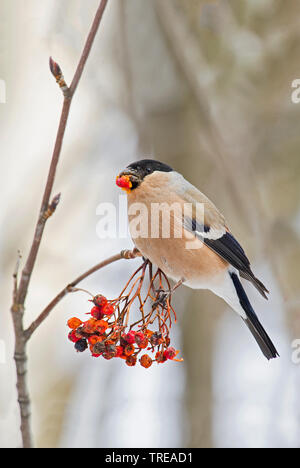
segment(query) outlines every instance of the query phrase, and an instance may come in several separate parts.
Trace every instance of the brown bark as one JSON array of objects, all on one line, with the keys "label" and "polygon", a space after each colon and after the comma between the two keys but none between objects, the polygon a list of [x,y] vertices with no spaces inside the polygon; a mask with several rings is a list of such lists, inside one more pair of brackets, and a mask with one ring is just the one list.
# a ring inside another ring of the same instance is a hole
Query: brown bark
[{"label": "brown bark", "polygon": [[30,281],[43,235],[46,222],[56,208],[59,201],[59,195],[55,196],[49,204],[54,182],[58,163],[60,155],[72,100],[80,79],[88,57],[108,0],[101,0],[89,33],[73,79],[70,88],[66,86],[59,66],[50,58],[50,68],[63,92],[64,98],[60,120],[47,179],[45,187],[40,210],[30,250],[18,284],[17,268],[14,274],[14,286],[13,303],[11,309],[13,319],[15,336],[15,350],[14,357],[16,365],[18,401],[20,410],[22,439],[24,448],[28,448],[32,447],[32,439],[30,423],[30,400],[27,382],[27,373],[26,369],[27,365],[26,344],[33,330],[41,323],[45,316],[35,321],[30,333],[25,333],[23,322],[23,318],[25,307],[25,301],[28,291]]}]

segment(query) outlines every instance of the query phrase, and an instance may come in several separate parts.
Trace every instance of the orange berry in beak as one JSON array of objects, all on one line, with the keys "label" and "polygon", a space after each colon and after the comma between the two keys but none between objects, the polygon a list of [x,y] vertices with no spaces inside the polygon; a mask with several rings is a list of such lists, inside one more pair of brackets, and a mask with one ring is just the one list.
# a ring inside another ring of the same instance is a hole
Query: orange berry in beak
[{"label": "orange berry in beak", "polygon": [[131,192],[130,191],[132,187],[132,183],[130,180],[129,176],[124,175],[120,177],[118,176],[117,175],[116,181],[116,185],[121,188],[127,192]]}]

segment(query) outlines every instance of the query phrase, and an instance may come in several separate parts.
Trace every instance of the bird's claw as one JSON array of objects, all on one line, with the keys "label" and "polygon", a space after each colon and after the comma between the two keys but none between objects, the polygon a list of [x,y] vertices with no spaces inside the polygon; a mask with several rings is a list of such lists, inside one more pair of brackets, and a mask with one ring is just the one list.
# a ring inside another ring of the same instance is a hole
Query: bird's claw
[{"label": "bird's claw", "polygon": [[157,298],[154,302],[153,304],[153,308],[155,308],[160,305],[165,308],[167,304],[167,300],[171,294],[171,291],[157,290]]}]

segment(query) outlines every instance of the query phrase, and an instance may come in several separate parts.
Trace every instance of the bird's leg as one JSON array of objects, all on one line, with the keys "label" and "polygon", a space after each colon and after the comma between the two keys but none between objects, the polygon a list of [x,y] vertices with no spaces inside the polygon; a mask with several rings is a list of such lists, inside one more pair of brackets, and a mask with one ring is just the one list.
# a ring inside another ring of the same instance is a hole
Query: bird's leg
[{"label": "bird's leg", "polygon": [[168,291],[167,291],[160,289],[157,290],[158,296],[157,300],[153,303],[153,306],[154,308],[159,305],[165,306],[166,305],[166,301],[172,294],[176,289],[184,283],[185,279],[183,278],[182,278]]}]

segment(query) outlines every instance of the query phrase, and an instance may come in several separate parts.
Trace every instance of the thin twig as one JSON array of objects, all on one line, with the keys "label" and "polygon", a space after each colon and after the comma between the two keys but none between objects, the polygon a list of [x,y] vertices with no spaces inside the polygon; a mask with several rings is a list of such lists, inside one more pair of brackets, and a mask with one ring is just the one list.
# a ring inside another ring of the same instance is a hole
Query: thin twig
[{"label": "thin twig", "polygon": [[20,253],[20,251],[18,251],[18,256],[15,268],[13,275],[13,302],[15,303],[17,299],[18,283],[18,275],[20,264],[21,259],[22,257]]},{"label": "thin twig", "polygon": [[43,197],[39,216],[36,227],[33,241],[28,258],[22,273],[20,284],[18,291],[18,303],[23,305],[26,297],[31,276],[44,230],[46,220],[44,215],[49,206],[49,202],[55,178],[56,170],[61,151],[64,136],[72,100],[80,79],[98,29],[105,8],[108,0],[102,0],[97,11],[80,59],[71,85],[69,89],[70,91],[69,95],[64,97],[64,101],[56,139],[49,171]]}]

